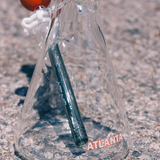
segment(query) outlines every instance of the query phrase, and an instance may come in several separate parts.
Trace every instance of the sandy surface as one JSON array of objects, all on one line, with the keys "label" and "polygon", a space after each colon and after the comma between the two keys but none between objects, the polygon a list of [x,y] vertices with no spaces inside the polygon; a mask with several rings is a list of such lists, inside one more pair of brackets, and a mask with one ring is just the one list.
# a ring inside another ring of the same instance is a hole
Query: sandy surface
[{"label": "sandy surface", "polygon": [[[119,86],[124,103],[131,130],[132,142],[130,153],[127,158],[129,160],[147,160],[160,159],[160,1],[158,0],[131,0],[103,0],[102,4],[101,25],[112,60],[118,81]],[[36,41],[35,37],[26,37],[20,24],[23,18],[28,16],[31,14],[21,6],[18,0],[1,1],[0,12],[0,159],[5,160],[18,160],[19,158],[15,155],[14,144],[14,132],[18,117],[22,107],[32,74],[35,65],[38,57],[38,53],[40,50]]]}]

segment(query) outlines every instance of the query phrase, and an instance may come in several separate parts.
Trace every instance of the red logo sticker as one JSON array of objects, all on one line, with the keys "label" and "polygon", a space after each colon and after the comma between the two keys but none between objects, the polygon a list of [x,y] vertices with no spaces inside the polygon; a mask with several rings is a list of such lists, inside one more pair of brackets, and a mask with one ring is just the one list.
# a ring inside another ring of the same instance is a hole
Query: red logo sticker
[{"label": "red logo sticker", "polygon": [[90,142],[92,141],[88,142],[87,147],[87,151],[92,150],[100,149],[105,147],[110,146],[112,145],[120,142],[123,141],[123,137],[121,133],[118,134],[110,137],[109,138],[105,138],[102,144],[102,140],[98,140],[94,141]]}]

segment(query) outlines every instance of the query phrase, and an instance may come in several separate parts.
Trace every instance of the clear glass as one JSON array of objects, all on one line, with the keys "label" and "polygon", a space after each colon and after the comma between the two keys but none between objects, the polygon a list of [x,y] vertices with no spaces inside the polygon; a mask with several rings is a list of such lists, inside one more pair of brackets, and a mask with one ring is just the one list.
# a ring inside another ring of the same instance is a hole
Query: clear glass
[{"label": "clear glass", "polygon": [[60,159],[70,160],[74,159],[89,160],[107,159],[118,160],[123,159],[129,153],[130,133],[122,99],[119,92],[110,57],[106,49],[106,44],[101,30],[97,22],[98,12],[100,1],[96,0],[76,0],[66,3],[58,1],[51,13],[51,22],[49,31],[43,44],[43,48],[38,60],[24,104],[15,135],[15,140],[16,148],[20,155],[30,160],[33,159],[41,160]]}]

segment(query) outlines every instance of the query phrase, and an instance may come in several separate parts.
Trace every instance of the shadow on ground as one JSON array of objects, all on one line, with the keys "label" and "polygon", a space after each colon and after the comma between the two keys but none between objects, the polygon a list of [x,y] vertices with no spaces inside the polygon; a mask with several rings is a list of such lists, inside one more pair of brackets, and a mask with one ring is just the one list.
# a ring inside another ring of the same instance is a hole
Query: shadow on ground
[{"label": "shadow on ground", "polygon": [[[32,77],[35,67],[35,65],[32,65],[26,64],[22,66],[20,70],[20,72],[21,72],[25,73],[28,79],[29,83],[30,83]],[[17,95],[25,97],[27,93],[28,89],[28,87],[27,86],[23,86],[19,88],[18,87],[15,91],[15,95],[16,93]],[[20,99],[19,103],[17,104],[18,106],[23,105],[24,101],[25,100]]]}]

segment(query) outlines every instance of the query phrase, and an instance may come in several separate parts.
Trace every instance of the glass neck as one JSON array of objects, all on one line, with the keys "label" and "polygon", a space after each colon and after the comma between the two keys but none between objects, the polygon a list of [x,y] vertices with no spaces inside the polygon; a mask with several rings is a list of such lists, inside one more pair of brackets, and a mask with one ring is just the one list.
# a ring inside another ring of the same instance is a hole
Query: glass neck
[{"label": "glass neck", "polygon": [[[51,18],[52,18],[49,31],[47,36],[46,41],[47,46],[52,44],[55,40],[55,39],[65,37],[70,37],[69,33],[70,34],[74,34],[83,30],[86,34],[91,34],[92,31],[93,33],[94,27],[95,26],[97,26],[97,12],[91,13],[93,14],[88,14],[88,12],[87,12],[83,14],[82,15],[82,11],[80,10],[78,5],[72,1],[66,5],[63,6],[63,7],[58,10],[56,10],[56,9],[52,11],[52,15]],[[82,7],[86,8],[83,6],[82,6]],[[85,12],[85,10],[83,11]]]}]

